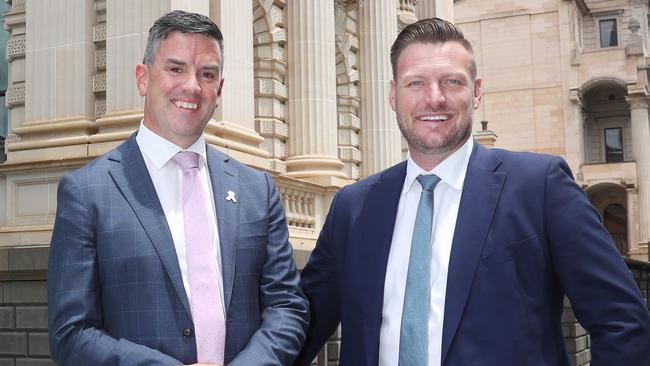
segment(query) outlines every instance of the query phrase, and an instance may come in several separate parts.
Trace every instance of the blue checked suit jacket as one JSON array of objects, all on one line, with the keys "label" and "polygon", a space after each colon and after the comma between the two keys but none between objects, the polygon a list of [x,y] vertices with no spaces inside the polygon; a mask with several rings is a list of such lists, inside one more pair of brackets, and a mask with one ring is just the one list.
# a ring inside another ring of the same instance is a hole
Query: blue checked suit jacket
[{"label": "blue checked suit jacket", "polygon": [[[196,350],[191,313],[170,231],[134,135],[114,150],[62,178],[58,189],[58,206],[49,259],[48,285],[50,346],[53,359],[62,365],[176,365],[196,362]],[[308,305],[299,288],[297,271],[293,261],[284,212],[272,179],[266,174],[245,166],[208,146],[207,157],[214,195],[221,249],[226,320],[225,362],[229,365],[290,365],[303,343],[308,319]],[[227,190],[236,192],[238,203],[225,200]]]},{"label": "blue checked suit jacket", "polygon": [[[591,366],[650,366],[650,317],[637,286],[584,192],[574,183],[568,166],[560,157],[483,148],[476,142],[468,166],[460,203],[449,262],[442,337],[442,366],[542,366],[570,366],[560,325],[564,295],[568,296],[578,319],[591,336]],[[406,162],[402,163],[340,190],[334,198],[326,222],[310,259],[302,274],[302,287],[311,304],[311,321],[305,346],[295,365],[308,365],[326,339],[341,322],[342,335],[340,365],[345,366],[377,366],[386,268],[400,195],[406,172]]]}]

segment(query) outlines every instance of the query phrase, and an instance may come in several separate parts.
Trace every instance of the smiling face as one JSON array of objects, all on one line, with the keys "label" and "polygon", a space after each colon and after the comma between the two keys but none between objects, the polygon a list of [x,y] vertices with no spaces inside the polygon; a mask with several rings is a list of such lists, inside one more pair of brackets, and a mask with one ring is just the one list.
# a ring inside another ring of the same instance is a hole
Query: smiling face
[{"label": "smiling face", "polygon": [[175,31],[170,33],[162,40],[151,65],[140,64],[136,65],[136,80],[140,95],[145,97],[144,114],[144,125],[155,133],[183,148],[189,147],[199,138],[217,106],[223,83],[221,75],[222,56],[216,40],[203,34],[186,34]]},{"label": "smiling face", "polygon": [[480,101],[482,79],[473,79],[470,74],[471,55],[460,43],[452,41],[444,43],[412,43],[402,50],[397,61],[395,79],[390,82],[390,105],[396,113],[399,126],[408,143],[411,156],[416,163],[425,170],[430,170],[460,147],[471,135],[473,109],[477,108]]}]

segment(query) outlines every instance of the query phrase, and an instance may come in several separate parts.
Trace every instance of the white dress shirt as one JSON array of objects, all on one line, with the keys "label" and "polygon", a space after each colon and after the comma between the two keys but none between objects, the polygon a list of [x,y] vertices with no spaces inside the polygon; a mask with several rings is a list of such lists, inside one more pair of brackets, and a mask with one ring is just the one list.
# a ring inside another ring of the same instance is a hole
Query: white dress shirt
[{"label": "white dress shirt", "polygon": [[434,189],[434,201],[430,259],[430,308],[428,322],[428,366],[440,366],[441,360],[442,332],[449,260],[464,180],[473,146],[473,138],[470,137],[466,143],[432,170],[427,172],[418,166],[409,155],[407,162],[407,171],[399,202],[387,266],[385,278],[379,353],[379,366],[393,366],[398,365],[401,320],[413,230],[422,188],[415,178],[421,174],[436,174],[441,180]]},{"label": "white dress shirt", "polygon": [[[179,264],[185,290],[189,300],[191,301],[186,254],[181,185],[182,181],[182,170],[170,159],[176,154],[184,149],[151,131],[141,122],[136,141],[142,153],[145,163],[164,213],[169,228],[171,233]],[[212,186],[207,165],[206,150],[206,144],[202,134],[198,140],[185,151],[191,151],[199,154],[199,178],[207,187],[206,191],[210,198],[205,202],[210,218],[211,235],[215,247],[218,283],[222,301],[222,307],[224,307],[220,249]]]}]

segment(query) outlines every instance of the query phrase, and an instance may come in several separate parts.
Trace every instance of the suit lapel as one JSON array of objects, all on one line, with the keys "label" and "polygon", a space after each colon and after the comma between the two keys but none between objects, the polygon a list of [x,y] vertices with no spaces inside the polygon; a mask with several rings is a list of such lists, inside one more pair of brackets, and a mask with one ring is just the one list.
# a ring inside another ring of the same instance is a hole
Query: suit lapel
[{"label": "suit lapel", "polygon": [[494,172],[501,162],[493,152],[475,142],[474,150],[470,159],[464,184],[450,256],[446,295],[442,345],[442,363],[443,363],[460,323],[483,248],[506,177],[505,173]]},{"label": "suit lapel", "polygon": [[116,163],[108,171],[117,186],[131,206],[152,243],[159,256],[164,267],[168,274],[173,285],[187,312],[191,313],[188,299],[184,287],[173,240],[162,208],[159,201],[143,158],[135,139],[134,133],[126,142],[109,154],[108,159]]},{"label": "suit lapel", "polygon": [[363,228],[362,238],[359,243],[359,259],[364,262],[358,264],[364,269],[359,272],[361,277],[360,283],[368,286],[367,291],[358,294],[364,298],[365,315],[364,322],[364,341],[365,353],[368,357],[367,365],[376,365],[378,360],[380,329],[382,314],[385,276],[389,253],[400,195],[406,173],[406,162],[402,162],[382,173],[379,181],[370,186],[360,216],[364,222],[358,227]]},{"label": "suit lapel", "polygon": [[229,157],[215,150],[215,149],[207,145],[207,160],[212,184],[219,236],[221,255],[223,286],[225,310],[227,315],[232,295],[235,271],[237,230],[239,226],[239,211],[240,205],[231,201],[226,200],[229,191],[234,192],[235,196],[240,192],[240,187],[238,173],[229,162]]}]

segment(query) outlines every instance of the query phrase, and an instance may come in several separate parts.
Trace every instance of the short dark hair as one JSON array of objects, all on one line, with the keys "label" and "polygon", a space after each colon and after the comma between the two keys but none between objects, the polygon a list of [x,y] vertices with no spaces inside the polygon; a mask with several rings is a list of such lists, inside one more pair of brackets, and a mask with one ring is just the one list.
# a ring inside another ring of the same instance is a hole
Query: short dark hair
[{"label": "short dark hair", "polygon": [[188,34],[202,34],[215,39],[218,43],[221,54],[221,67],[223,67],[223,36],[217,25],[208,17],[200,14],[187,12],[179,10],[174,10],[162,16],[156,20],[150,29],[147,43],[143,59],[143,63],[148,66],[152,66],[155,55],[159,48],[161,40],[163,40],[172,32],[176,31]]},{"label": "short dark hair", "polygon": [[472,46],[464,36],[461,30],[453,24],[445,20],[438,18],[428,18],[420,20],[405,27],[398,35],[391,48],[390,56],[394,79],[396,79],[398,58],[403,50],[412,43],[435,43],[457,42],[461,44],[467,51],[470,55],[470,61],[469,70],[471,78],[474,80],[477,75],[477,69]]}]

